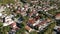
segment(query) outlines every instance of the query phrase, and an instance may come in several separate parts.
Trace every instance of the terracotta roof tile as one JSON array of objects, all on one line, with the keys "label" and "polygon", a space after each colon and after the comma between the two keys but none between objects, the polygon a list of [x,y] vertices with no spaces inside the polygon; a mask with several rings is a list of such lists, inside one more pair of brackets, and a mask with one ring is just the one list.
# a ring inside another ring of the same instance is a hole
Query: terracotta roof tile
[{"label": "terracotta roof tile", "polygon": [[56,19],[60,19],[60,13],[55,16]]},{"label": "terracotta roof tile", "polygon": [[55,17],[59,17],[60,15],[60,13],[55,16]]},{"label": "terracotta roof tile", "polygon": [[29,31],[31,28],[29,26],[25,26],[25,29]]},{"label": "terracotta roof tile", "polygon": [[36,25],[36,26],[40,27],[38,26],[45,24],[46,22],[47,21],[42,21],[42,22]]},{"label": "terracotta roof tile", "polygon": [[34,22],[36,21],[32,18],[30,18],[28,22],[32,24],[36,23]]}]

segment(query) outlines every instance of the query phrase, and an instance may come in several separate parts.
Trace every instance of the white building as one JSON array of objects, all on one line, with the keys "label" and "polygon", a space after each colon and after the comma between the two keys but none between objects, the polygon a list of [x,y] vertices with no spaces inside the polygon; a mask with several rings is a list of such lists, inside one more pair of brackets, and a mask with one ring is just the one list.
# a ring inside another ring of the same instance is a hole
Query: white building
[{"label": "white building", "polygon": [[6,17],[5,18],[5,23],[3,23],[3,26],[7,26],[15,22],[8,16]]}]

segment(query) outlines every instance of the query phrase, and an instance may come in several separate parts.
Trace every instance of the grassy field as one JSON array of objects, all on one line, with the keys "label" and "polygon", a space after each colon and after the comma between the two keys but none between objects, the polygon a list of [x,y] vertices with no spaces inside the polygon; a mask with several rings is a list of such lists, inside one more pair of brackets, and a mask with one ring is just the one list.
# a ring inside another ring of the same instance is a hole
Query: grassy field
[{"label": "grassy field", "polygon": [[15,1],[13,0],[0,0],[0,4],[4,4],[11,3],[15,3]]}]

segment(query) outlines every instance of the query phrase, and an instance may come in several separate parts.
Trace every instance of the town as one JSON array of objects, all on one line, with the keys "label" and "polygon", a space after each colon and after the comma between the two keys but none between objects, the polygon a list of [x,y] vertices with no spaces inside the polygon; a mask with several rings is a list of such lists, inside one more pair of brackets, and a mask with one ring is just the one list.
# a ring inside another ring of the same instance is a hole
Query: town
[{"label": "town", "polygon": [[3,1],[5,0],[1,0],[0,3],[0,34],[60,34],[60,3],[59,5],[60,1],[60,0],[10,0],[12,1],[8,0]]}]

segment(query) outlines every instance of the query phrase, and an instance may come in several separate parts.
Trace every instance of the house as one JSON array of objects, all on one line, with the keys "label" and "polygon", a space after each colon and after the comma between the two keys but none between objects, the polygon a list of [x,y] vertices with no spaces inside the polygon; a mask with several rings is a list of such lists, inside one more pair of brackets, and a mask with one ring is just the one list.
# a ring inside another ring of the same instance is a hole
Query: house
[{"label": "house", "polygon": [[54,30],[56,33],[56,34],[60,34],[60,26],[56,26],[55,25]]},{"label": "house", "polygon": [[34,26],[40,23],[40,20],[38,20],[32,25]]},{"label": "house", "polygon": [[16,13],[19,14],[20,14],[20,10],[17,10]]},{"label": "house", "polygon": [[18,28],[16,22],[15,22],[11,24],[10,23],[11,28],[16,30],[20,28],[19,27]]},{"label": "house", "polygon": [[40,23],[36,25],[33,27],[38,30],[42,27],[42,23]]},{"label": "house", "polygon": [[13,18],[16,16],[14,14],[10,14],[10,17]]},{"label": "house", "polygon": [[40,14],[36,13],[36,17],[37,16]]},{"label": "house", "polygon": [[38,13],[37,12],[35,8],[32,8],[32,13],[34,14]]},{"label": "house", "polygon": [[29,32],[33,31],[33,29],[28,26],[25,26],[25,29]]},{"label": "house", "polygon": [[55,20],[56,18],[57,25],[60,25],[60,13],[59,13],[55,15]]},{"label": "house", "polygon": [[42,21],[40,24],[38,29],[40,30],[44,30],[42,29],[45,28],[47,24],[46,25],[46,21]]},{"label": "house", "polygon": [[28,11],[29,7],[28,6],[30,5],[26,4],[24,6],[24,11]]},{"label": "house", "polygon": [[5,18],[7,15],[8,14],[4,14],[0,13],[0,21],[4,23],[5,19]]},{"label": "house", "polygon": [[4,6],[1,6],[0,8],[0,12],[5,11],[5,10]]},{"label": "house", "polygon": [[31,9],[31,10],[29,14],[29,17],[33,17],[38,15],[38,14],[35,8]]},{"label": "house", "polygon": [[38,15],[39,16],[35,16],[35,17],[36,22],[39,18],[40,20],[40,16]]},{"label": "house", "polygon": [[4,21],[3,26],[7,26],[15,22],[11,19],[12,18],[8,16],[6,17],[5,18],[5,23]]},{"label": "house", "polygon": [[31,18],[29,18],[28,23],[34,24],[35,23],[35,19]]},{"label": "house", "polygon": [[24,16],[26,16],[27,15],[26,11],[21,11],[21,15]]},{"label": "house", "polygon": [[46,19],[47,22],[51,22],[51,19],[49,18]]},{"label": "house", "polygon": [[60,26],[55,26],[54,29],[56,29],[60,28]]},{"label": "house", "polygon": [[38,28],[36,29],[43,30],[43,27],[44,29],[47,25],[48,27],[47,21],[45,20],[43,21],[42,21],[35,25],[36,26],[33,26]]},{"label": "house", "polygon": [[58,13],[57,15],[56,13],[55,19],[60,20],[60,13]]},{"label": "house", "polygon": [[29,18],[28,23],[27,21],[27,25],[31,27],[32,28],[36,25],[40,23],[40,20],[38,16],[34,17],[36,18]]},{"label": "house", "polygon": [[51,19],[48,18],[40,23],[42,23],[42,28],[44,28],[50,24],[51,20]]},{"label": "house", "polygon": [[6,15],[6,13],[5,15],[3,10],[1,13],[0,11],[0,16],[1,18]]},{"label": "house", "polygon": [[31,3],[33,4],[37,4],[38,2],[38,0],[32,0]]},{"label": "house", "polygon": [[12,20],[10,16],[6,16],[8,17],[5,17],[5,23],[4,21],[3,26],[8,26],[9,25],[14,29],[18,29],[18,28],[15,21]]},{"label": "house", "polygon": [[9,8],[11,6],[8,4],[6,4],[6,7]]},{"label": "house", "polygon": [[57,29],[57,34],[60,34],[60,28]]},{"label": "house", "polygon": [[0,13],[0,18],[2,15],[2,13]]}]

